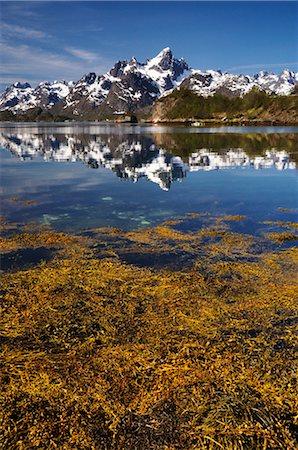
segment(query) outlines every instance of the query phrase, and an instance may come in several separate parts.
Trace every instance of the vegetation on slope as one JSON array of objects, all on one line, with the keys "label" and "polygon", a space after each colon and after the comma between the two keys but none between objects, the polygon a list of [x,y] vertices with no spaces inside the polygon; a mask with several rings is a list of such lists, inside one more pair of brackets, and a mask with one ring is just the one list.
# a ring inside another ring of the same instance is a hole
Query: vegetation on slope
[{"label": "vegetation on slope", "polygon": [[[1,242],[6,255],[24,249],[47,246],[55,251],[55,257],[49,262],[2,275],[1,330],[1,368],[0,446],[4,449],[47,449],[172,450],[176,449],[225,450],[295,449],[298,433],[295,358],[295,324],[297,320],[297,249],[278,246],[270,250],[265,236],[260,240],[233,232],[230,226],[247,219],[243,216],[230,216],[213,219],[206,215],[190,214],[185,217],[149,229],[126,233],[116,229],[99,229],[88,232],[88,236],[71,236],[46,229],[26,230],[22,235],[16,226],[4,223],[5,236]],[[140,267],[123,262],[129,254],[136,260],[137,255],[161,262],[170,253],[173,259],[169,265]],[[182,231],[181,226],[199,220],[204,225],[191,232]],[[290,224],[278,223],[279,229],[296,229]],[[269,223],[270,231],[277,225]]]},{"label": "vegetation on slope", "polygon": [[56,113],[54,110],[45,110],[40,107],[34,107],[22,113],[15,114],[11,111],[7,110],[3,111],[0,111],[0,121],[25,122],[63,122],[67,120],[74,120],[75,116],[59,112]]},{"label": "vegetation on slope", "polygon": [[277,96],[269,95],[264,92],[254,89],[242,97],[235,97],[231,98],[227,96],[216,94],[211,97],[202,97],[187,89],[181,89],[175,90],[170,94],[158,100],[154,107],[152,115],[153,120],[158,121],[167,121],[189,119],[202,120],[210,119],[230,121],[253,121],[255,120],[270,121],[274,120],[282,122],[297,123],[298,119],[298,94],[289,96]]}]

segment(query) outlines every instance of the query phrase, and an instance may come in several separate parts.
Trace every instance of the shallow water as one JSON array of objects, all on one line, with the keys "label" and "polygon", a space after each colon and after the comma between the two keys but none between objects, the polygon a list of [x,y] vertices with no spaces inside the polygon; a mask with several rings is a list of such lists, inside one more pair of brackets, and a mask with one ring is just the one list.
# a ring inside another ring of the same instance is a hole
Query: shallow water
[{"label": "shallow water", "polygon": [[249,218],[234,225],[236,230],[257,234],[262,228],[262,221],[294,221],[297,217],[297,193],[298,127],[238,127],[216,128],[143,126],[108,124],[35,124],[2,124],[0,128],[1,164],[1,195],[2,213],[9,221],[49,225],[58,230],[76,232],[95,227],[114,226],[126,229],[145,228],[189,212],[199,213],[206,212],[216,216],[240,214]]}]

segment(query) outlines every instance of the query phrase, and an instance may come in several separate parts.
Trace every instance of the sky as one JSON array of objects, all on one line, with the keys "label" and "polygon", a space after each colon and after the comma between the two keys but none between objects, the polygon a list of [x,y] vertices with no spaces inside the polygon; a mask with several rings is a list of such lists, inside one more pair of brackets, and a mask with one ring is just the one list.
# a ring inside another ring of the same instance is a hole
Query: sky
[{"label": "sky", "polygon": [[240,1],[220,2],[178,1],[138,1],[105,2],[55,1],[1,1],[0,11],[1,31],[1,77],[0,90],[17,81],[28,82],[35,87],[40,81],[67,80],[77,81],[83,74],[93,71],[100,75],[110,69],[117,60],[130,59],[133,55],[141,62],[154,56],[165,47],[170,47],[175,57],[184,57],[191,67],[197,69],[219,69],[236,73],[252,74],[262,70],[279,73],[284,67],[298,72],[298,2],[292,1],[254,1],[250,2]]}]

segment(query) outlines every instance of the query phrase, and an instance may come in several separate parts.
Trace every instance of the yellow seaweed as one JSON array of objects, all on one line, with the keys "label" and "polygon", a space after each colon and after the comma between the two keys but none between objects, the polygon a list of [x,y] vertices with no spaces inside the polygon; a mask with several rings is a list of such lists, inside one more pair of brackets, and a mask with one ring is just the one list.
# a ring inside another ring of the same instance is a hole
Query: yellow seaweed
[{"label": "yellow seaweed", "polygon": [[[2,275],[1,330],[1,370],[0,447],[10,449],[90,449],[217,450],[251,450],[294,449],[297,421],[296,370],[296,338],[298,285],[297,280],[298,250],[294,248],[255,251],[258,239],[212,227],[183,233],[164,224],[157,227],[125,233],[120,230],[98,229],[92,238],[52,232],[14,234],[5,239],[12,248],[43,246],[57,249],[55,258],[31,268]],[[120,261],[123,250],[144,254],[162,254],[171,251],[192,255],[192,264],[172,270],[166,266],[146,268]]]}]

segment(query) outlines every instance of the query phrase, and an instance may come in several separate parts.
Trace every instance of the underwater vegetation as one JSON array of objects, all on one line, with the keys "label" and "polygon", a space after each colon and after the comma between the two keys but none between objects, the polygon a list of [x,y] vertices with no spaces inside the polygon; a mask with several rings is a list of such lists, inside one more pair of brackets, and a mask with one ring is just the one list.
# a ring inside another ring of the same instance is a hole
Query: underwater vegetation
[{"label": "underwater vegetation", "polygon": [[[47,227],[22,227],[2,221],[3,232],[2,245],[4,257],[29,250],[50,249],[52,253],[46,261],[17,265],[2,275],[0,341],[1,348],[0,447],[4,449],[179,450],[291,450],[297,448],[298,433],[297,394],[297,353],[298,293],[297,274],[298,256],[294,223],[268,222],[269,232],[257,237],[237,232],[231,228],[246,216],[209,217],[203,214],[190,214],[152,228],[127,232],[114,228],[93,229],[75,236],[56,232]],[[188,223],[200,221],[198,228],[188,229]]]}]

